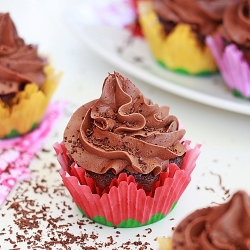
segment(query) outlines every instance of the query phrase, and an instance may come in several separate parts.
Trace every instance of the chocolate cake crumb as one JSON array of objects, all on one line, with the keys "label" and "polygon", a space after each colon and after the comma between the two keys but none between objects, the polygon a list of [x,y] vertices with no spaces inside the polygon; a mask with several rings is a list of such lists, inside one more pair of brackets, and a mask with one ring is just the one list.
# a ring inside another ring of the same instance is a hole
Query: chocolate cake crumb
[{"label": "chocolate cake crumb", "polygon": [[41,151],[46,153],[50,152],[50,149],[41,148],[43,149]]},{"label": "chocolate cake crumb", "polygon": [[208,190],[214,192],[216,191],[212,188],[205,187],[205,190]]},{"label": "chocolate cake crumb", "polygon": [[40,159],[40,156],[38,154],[34,154],[34,155],[36,159]]},{"label": "chocolate cake crumb", "polygon": [[212,173],[214,172],[210,171],[210,174],[214,176],[217,176],[219,180],[219,186],[222,190],[223,191],[223,195],[222,199],[225,200],[226,200],[231,196],[230,191],[230,189],[226,189],[225,186],[222,185],[222,178],[220,174]]},{"label": "chocolate cake crumb", "polygon": [[144,229],[148,232],[148,234],[152,233],[152,229],[150,228],[146,228],[148,229]]}]

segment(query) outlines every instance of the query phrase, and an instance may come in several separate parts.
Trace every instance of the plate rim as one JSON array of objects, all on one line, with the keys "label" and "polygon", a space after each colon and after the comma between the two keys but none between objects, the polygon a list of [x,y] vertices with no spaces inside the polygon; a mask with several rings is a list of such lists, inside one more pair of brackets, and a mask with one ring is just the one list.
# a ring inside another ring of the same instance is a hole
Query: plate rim
[{"label": "plate rim", "polygon": [[[140,67],[135,67],[116,53],[114,53],[110,57],[110,51],[106,50],[102,47],[93,39],[89,35],[85,35],[83,21],[80,22],[78,18],[72,13],[76,13],[80,6],[76,6],[65,13],[65,17],[67,22],[69,26],[88,47],[94,52],[106,61],[136,78],[150,85],[158,88],[186,99],[206,105],[212,107],[245,115],[250,115],[250,101],[249,104],[245,103],[239,103],[224,99],[194,90],[195,89],[190,89],[186,86],[182,86],[167,79],[164,79],[155,75]],[[238,101],[241,101],[240,97]]]}]

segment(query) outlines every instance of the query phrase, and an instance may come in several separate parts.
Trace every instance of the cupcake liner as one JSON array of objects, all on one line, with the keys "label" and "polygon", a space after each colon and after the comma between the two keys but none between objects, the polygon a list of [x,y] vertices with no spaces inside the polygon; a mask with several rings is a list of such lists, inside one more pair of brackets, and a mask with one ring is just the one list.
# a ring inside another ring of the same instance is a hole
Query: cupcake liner
[{"label": "cupcake liner", "polygon": [[109,187],[102,191],[96,186],[94,181],[90,178],[86,177],[85,170],[74,163],[69,167],[68,160],[66,149],[63,144],[56,143],[54,146],[61,168],[60,173],[63,182],[69,191],[75,203],[87,217],[101,224],[114,227],[137,227],[153,223],[163,218],[168,214],[178,201],[181,195],[187,186],[191,179],[190,175],[196,165],[196,160],[200,153],[200,145],[196,145],[193,149],[190,146],[190,141],[185,141],[187,152],[184,158],[182,170],[174,164],[170,164],[167,172],[161,173],[160,178],[150,193],[146,193],[135,181],[134,176],[128,176],[124,173],[120,174],[118,178],[113,180]]},{"label": "cupcake liner", "polygon": [[250,99],[250,68],[247,62],[244,58],[242,51],[239,50],[235,44],[230,44],[224,48],[223,43],[221,36],[218,34],[213,37],[211,36],[207,37],[206,42],[210,48],[217,63],[221,73],[223,79],[226,85],[238,96],[242,96],[242,97]]},{"label": "cupcake liner", "polygon": [[51,97],[53,93],[58,85],[61,74],[55,74],[54,69],[48,65],[45,69],[46,77],[46,81],[39,91],[37,84],[31,83],[26,85],[24,90],[19,92],[12,100],[10,106],[6,104],[0,100],[0,128],[1,126],[0,135],[0,139],[6,138],[10,138],[25,134],[29,132],[35,128],[39,124],[43,117]]},{"label": "cupcake liner", "polygon": [[159,245],[159,249],[157,250],[172,250],[172,239],[170,238],[161,237],[157,237],[157,241]]},{"label": "cupcake liner", "polygon": [[139,18],[142,29],[146,39],[155,58],[160,64],[167,68],[180,73],[199,75],[205,75],[217,72],[217,66],[210,50],[209,47],[197,40],[195,33],[192,32],[190,25],[186,24],[177,24],[173,31],[170,34],[166,35],[163,27],[159,21],[157,15],[152,8],[152,3],[149,1],[139,1]]}]

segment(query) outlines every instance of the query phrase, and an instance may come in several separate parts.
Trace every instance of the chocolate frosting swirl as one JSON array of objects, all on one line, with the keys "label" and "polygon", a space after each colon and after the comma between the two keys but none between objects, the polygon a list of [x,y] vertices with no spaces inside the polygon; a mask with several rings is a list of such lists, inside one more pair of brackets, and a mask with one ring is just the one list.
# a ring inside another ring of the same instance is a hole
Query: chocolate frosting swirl
[{"label": "chocolate frosting swirl", "polygon": [[196,211],[187,217],[179,224],[174,233],[173,238],[173,249],[186,250],[229,250],[250,250],[250,197],[243,191],[239,191],[235,193],[230,201],[224,204],[214,207],[210,207],[199,210]]},{"label": "chocolate frosting swirl", "polygon": [[[209,0],[153,0],[155,10],[163,24],[170,25],[168,24],[172,23],[172,27],[179,23],[185,23],[191,25],[192,30],[199,36],[204,37],[208,35],[213,33],[217,28],[220,23],[221,25],[223,13],[226,7],[233,0],[227,0],[223,1],[213,0],[207,1]],[[166,30],[167,34],[171,31],[169,26]]]},{"label": "chocolate frosting swirl", "polygon": [[228,7],[225,11],[223,18],[222,35],[227,41],[228,42],[232,42],[241,45],[250,49],[250,2],[246,0],[244,1],[240,1],[233,4]]},{"label": "chocolate frosting swirl", "polygon": [[105,80],[100,98],[89,103],[79,108],[72,116],[64,132],[64,143],[70,155],[77,164],[86,169],[99,174],[106,173],[110,168],[116,174],[125,169],[132,173],[138,173],[147,174],[152,172],[157,175],[168,167],[169,159],[185,154],[185,146],[180,141],[186,132],[183,129],[179,130],[179,124],[177,118],[169,114],[169,107],[164,106],[160,107],[148,99],[144,97],[137,87],[128,79],[115,71],[114,74],[110,74]]},{"label": "chocolate frosting swirl", "polygon": [[38,56],[37,51],[37,46],[31,45],[25,45],[24,40],[19,37],[15,26],[8,13],[0,13],[0,97],[8,96],[9,94],[13,94],[19,91],[26,83],[30,83],[34,82],[40,87],[44,83],[45,79],[45,75],[43,71],[44,67],[47,63],[46,59]]}]

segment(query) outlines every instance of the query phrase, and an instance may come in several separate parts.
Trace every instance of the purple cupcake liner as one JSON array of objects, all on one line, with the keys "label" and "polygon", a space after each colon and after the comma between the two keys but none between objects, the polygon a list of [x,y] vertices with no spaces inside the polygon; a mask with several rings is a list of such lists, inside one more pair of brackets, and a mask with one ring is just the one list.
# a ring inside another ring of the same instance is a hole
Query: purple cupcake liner
[{"label": "purple cupcake liner", "polygon": [[235,44],[230,44],[224,48],[222,39],[220,35],[213,36],[215,37],[209,36],[206,38],[206,42],[210,49],[217,63],[221,73],[223,79],[226,85],[232,90],[238,92],[245,98],[250,98],[250,68],[248,62],[244,58],[242,51],[239,50]]}]

